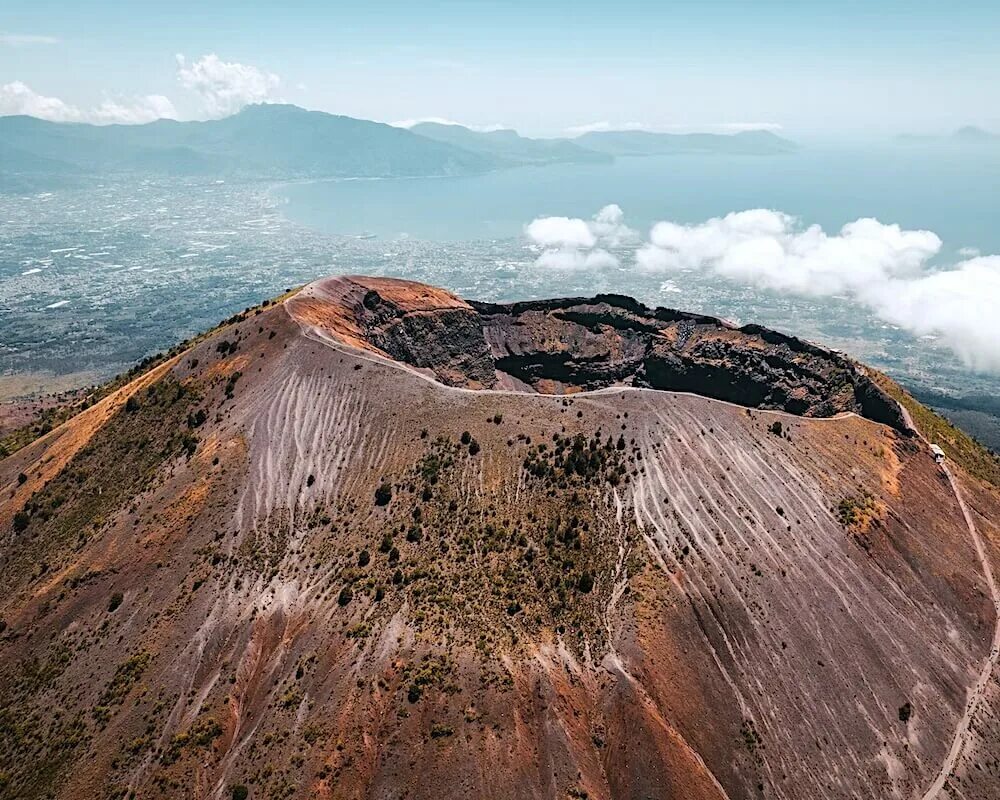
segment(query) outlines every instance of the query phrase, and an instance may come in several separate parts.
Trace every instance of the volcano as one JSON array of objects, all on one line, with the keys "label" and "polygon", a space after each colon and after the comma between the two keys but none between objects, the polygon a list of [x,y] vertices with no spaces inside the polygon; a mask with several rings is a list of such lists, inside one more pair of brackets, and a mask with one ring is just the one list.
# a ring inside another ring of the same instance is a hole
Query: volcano
[{"label": "volcano", "polygon": [[63,423],[0,462],[0,798],[665,798],[669,800],[1000,797],[1000,686],[996,677],[1000,499],[989,456],[943,440],[949,459],[935,463],[922,410],[880,374],[835,351],[754,325],[743,326],[608,295],[499,305],[467,301],[438,288],[389,278],[327,278],[245,312],[105,388]]}]

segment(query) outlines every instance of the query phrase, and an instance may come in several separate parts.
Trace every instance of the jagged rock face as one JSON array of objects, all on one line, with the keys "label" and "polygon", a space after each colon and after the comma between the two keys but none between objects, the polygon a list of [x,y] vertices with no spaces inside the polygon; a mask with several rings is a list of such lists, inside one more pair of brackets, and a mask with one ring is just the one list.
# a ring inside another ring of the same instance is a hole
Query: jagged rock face
[{"label": "jagged rock face", "polygon": [[[361,278],[318,282],[285,302],[242,317],[146,373],[0,464],[0,798],[231,798],[245,785],[250,798],[554,798],[708,800],[920,797],[939,772],[988,649],[994,618],[981,567],[955,495],[925,448],[891,426],[854,414],[818,419],[640,387],[658,361],[752,365],[755,344],[774,373],[819,395],[829,369],[809,347],[671,312],[640,313],[618,298],[505,307],[470,304],[432,287]],[[964,798],[997,797],[996,684],[973,723],[975,748],[957,762]],[[982,489],[969,500],[979,517],[1000,519],[996,496]],[[998,563],[995,526],[986,525],[988,557]],[[617,389],[553,395],[593,384]],[[533,353],[519,370],[501,359]],[[588,357],[557,360],[569,348]]]},{"label": "jagged rock face", "polygon": [[353,345],[360,341],[393,359],[430,371],[437,379],[449,385],[482,388],[496,387],[553,394],[567,394],[619,385],[689,392],[757,408],[780,409],[802,416],[825,417],[851,411],[905,431],[905,425],[896,406],[853,362],[836,352],[752,324],[739,329],[715,318],[667,309],[650,309],[629,298],[615,295],[510,304],[467,303],[449,294],[404,281],[353,277],[329,279],[309,290],[349,308],[351,336],[342,338]]}]

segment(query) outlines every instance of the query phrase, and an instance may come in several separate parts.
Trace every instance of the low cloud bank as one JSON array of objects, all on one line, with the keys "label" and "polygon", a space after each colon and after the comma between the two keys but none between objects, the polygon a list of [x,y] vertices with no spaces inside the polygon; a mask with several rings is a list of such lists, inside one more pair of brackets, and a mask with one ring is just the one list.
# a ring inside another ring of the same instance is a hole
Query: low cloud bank
[{"label": "low cloud bank", "polygon": [[607,248],[619,248],[639,241],[638,234],[624,224],[624,214],[618,205],[608,205],[603,208],[590,220],[562,217],[539,217],[525,228],[525,233],[535,248],[541,251],[536,263],[542,267],[561,269],[578,269],[619,267],[619,259]]},{"label": "low cloud bank", "polygon": [[937,336],[972,369],[1000,373],[1000,256],[982,256],[966,250],[971,257],[944,268],[933,267],[930,261],[941,252],[942,240],[932,231],[906,229],[866,217],[845,225],[836,233],[826,233],[819,225],[803,226],[797,218],[774,210],[752,209],[689,225],[665,221],[654,224],[646,241],[633,251],[628,236],[616,236],[615,231],[630,231],[618,206],[607,206],[591,220],[561,217],[538,218],[525,229],[529,239],[541,252],[536,262],[539,267],[576,268],[620,267],[622,259],[634,255],[634,268],[642,273],[667,275],[682,271],[701,271],[738,283],[805,296],[846,296],[872,309],[881,318],[918,336]]},{"label": "low cloud bank", "polygon": [[782,130],[783,126],[779,123],[767,122],[744,122],[698,123],[655,125],[634,121],[616,123],[606,120],[568,126],[564,131],[569,137],[576,137],[589,133],[640,131],[654,133],[715,133],[730,134],[748,131],[767,131],[776,132]]}]

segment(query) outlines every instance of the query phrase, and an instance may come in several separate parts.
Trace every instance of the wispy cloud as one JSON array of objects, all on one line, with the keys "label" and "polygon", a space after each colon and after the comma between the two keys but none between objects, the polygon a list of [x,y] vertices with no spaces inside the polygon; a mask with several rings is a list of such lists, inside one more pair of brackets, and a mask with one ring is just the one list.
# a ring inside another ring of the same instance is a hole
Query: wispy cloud
[{"label": "wispy cloud", "polygon": [[573,137],[593,132],[643,131],[665,133],[690,133],[695,132],[734,133],[757,130],[776,132],[783,129],[782,124],[771,122],[730,122],[716,123],[650,124],[634,121],[619,123],[604,120],[569,127],[564,130],[566,134]]},{"label": "wispy cloud", "polygon": [[59,43],[59,38],[52,36],[28,34],[20,34],[5,32],[0,32],[0,45],[15,47],[29,46],[34,45],[51,45]]},{"label": "wispy cloud", "polygon": [[219,117],[231,114],[250,104],[276,100],[281,81],[276,74],[243,63],[222,61],[216,54],[211,53],[189,63],[183,54],[176,55],[178,68],[177,77],[182,87],[194,91],[200,96],[205,112],[211,117]]},{"label": "wispy cloud", "polygon": [[97,107],[81,108],[57,98],[40,94],[22,82],[15,81],[0,86],[0,115],[12,115],[23,114],[57,122],[84,122],[96,124],[110,124],[114,123],[133,124],[149,122],[161,118],[177,118],[176,110],[169,99],[161,95],[152,95],[130,98],[107,98]]}]

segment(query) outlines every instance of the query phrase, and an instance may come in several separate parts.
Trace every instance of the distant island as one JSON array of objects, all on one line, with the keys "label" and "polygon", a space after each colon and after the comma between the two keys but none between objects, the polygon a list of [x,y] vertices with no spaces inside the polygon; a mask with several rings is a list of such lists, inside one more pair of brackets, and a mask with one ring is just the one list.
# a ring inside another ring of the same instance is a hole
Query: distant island
[{"label": "distant island", "polygon": [[480,132],[458,125],[419,123],[410,129],[281,104],[258,104],[219,120],[181,122],[165,119],[139,125],[98,125],[52,122],[28,116],[0,117],[0,191],[16,191],[72,185],[91,175],[139,174],[267,179],[405,177],[470,175],[519,166],[559,163],[597,163],[611,161],[616,157],[694,152],[751,155],[772,155],[794,151],[796,145],[767,131],[753,131],[734,134],[672,134],[630,131],[589,133],[576,139],[532,139],[511,130]]},{"label": "distant island", "polygon": [[901,134],[895,138],[899,143],[912,143],[967,145],[995,145],[1000,143],[1000,135],[973,125],[968,125],[960,128],[948,135],[941,136],[913,134]]}]

